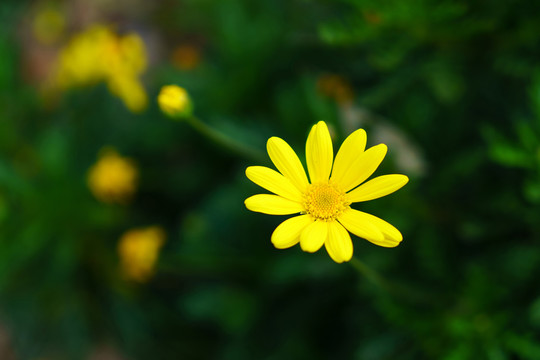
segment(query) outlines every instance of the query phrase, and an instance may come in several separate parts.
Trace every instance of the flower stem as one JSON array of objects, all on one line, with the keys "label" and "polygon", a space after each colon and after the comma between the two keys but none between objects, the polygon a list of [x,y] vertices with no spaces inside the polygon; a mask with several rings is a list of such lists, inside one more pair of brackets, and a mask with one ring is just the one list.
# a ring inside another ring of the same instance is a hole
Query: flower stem
[{"label": "flower stem", "polygon": [[357,258],[353,257],[350,261],[351,265],[376,286],[387,291],[391,290],[390,289],[389,285],[385,279],[377,272],[363,262]]},{"label": "flower stem", "polygon": [[353,267],[362,275],[376,286],[390,295],[398,297],[402,299],[418,303],[426,304],[435,303],[441,301],[436,293],[431,293],[403,284],[394,283],[387,280],[377,272],[359,259],[353,257],[350,262]]},{"label": "flower stem", "polygon": [[214,128],[211,127],[203,122],[195,116],[191,116],[186,119],[189,124],[202,135],[206,137],[210,140],[232,152],[236,153],[250,159],[259,161],[264,158],[263,153],[259,150],[246,145],[223,133]]}]

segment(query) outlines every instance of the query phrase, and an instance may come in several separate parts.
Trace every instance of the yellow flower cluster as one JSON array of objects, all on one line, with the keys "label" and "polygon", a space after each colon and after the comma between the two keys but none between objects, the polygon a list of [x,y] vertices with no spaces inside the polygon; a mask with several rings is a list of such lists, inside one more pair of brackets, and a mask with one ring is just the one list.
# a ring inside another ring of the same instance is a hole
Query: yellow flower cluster
[{"label": "yellow flower cluster", "polygon": [[89,188],[97,199],[107,203],[122,203],[127,201],[132,196],[136,189],[138,173],[137,169],[131,160],[121,156],[113,149],[107,148],[102,151],[97,162],[90,168],[87,179]]},{"label": "yellow flower cluster", "polygon": [[74,36],[68,44],[61,50],[58,60],[58,67],[55,80],[59,87],[64,89],[74,87],[91,85],[104,81],[108,86],[110,91],[121,99],[130,111],[139,112],[145,109],[148,103],[148,97],[139,77],[147,66],[147,58],[145,46],[140,36],[133,34],[122,36],[117,35],[108,27],[101,25],[95,25],[85,31]]},{"label": "yellow flower cluster", "polygon": [[139,282],[145,282],[153,275],[155,264],[159,256],[159,252],[165,241],[165,232],[161,227],[155,226],[150,227],[134,229],[128,231],[122,235],[118,245],[118,250],[120,258],[122,272],[126,278]]}]

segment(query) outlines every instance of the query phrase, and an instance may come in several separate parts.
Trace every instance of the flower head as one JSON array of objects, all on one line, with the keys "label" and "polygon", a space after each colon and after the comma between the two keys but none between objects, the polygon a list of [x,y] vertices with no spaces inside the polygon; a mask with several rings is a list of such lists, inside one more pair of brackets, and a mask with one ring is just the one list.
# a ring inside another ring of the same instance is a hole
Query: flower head
[{"label": "flower head", "polygon": [[162,87],[160,92],[158,96],[158,103],[161,110],[169,117],[177,119],[186,117],[191,115],[192,111],[192,104],[189,95],[185,89],[176,85],[167,85]]},{"label": "flower head", "polygon": [[135,191],[138,174],[138,170],[130,159],[121,156],[113,149],[107,148],[102,150],[98,160],[89,170],[87,181],[90,189],[96,198],[104,202],[109,203],[117,202],[122,203],[129,199]]},{"label": "flower head", "polygon": [[306,143],[306,155],[309,180],[302,164],[293,149],[283,140],[277,137],[270,138],[267,143],[268,154],[279,172],[266,167],[254,166],[246,168],[246,175],[252,181],[276,195],[264,194],[255,195],[245,200],[245,205],[249,210],[273,215],[299,214],[283,222],[273,232],[271,240],[275,247],[280,249],[289,248],[299,243],[303,251],[315,252],[325,245],[327,252],[333,260],[339,263],[350,260],[353,254],[353,246],[349,232],[366,239],[374,244],[385,247],[395,247],[402,241],[402,235],[394,226],[375,216],[350,208],[351,204],[375,199],[389,194],[403,187],[408,181],[408,176],[395,174],[380,176],[360,185],[373,174],[386,155],[387,147],[383,144],[376,145],[365,151],[366,141],[366,132],[361,128],[345,138],[334,160],[332,143],[326,123],[322,121],[312,127]]},{"label": "flower head", "polygon": [[145,228],[133,229],[123,234],[118,245],[118,250],[120,258],[122,272],[128,278],[140,282],[147,281],[152,275],[154,271],[154,266],[158,258],[159,252],[165,240],[165,232],[161,227],[155,226]]}]

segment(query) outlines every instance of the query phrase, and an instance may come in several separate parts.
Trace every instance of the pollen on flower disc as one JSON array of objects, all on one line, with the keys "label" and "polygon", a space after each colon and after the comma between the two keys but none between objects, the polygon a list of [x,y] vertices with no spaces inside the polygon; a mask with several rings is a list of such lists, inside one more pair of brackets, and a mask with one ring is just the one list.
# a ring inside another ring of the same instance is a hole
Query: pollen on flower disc
[{"label": "pollen on flower disc", "polygon": [[333,184],[331,183],[322,183],[318,184],[311,184],[306,191],[304,195],[304,206],[307,213],[320,220],[334,220],[344,210],[351,204],[346,201],[345,193]]}]

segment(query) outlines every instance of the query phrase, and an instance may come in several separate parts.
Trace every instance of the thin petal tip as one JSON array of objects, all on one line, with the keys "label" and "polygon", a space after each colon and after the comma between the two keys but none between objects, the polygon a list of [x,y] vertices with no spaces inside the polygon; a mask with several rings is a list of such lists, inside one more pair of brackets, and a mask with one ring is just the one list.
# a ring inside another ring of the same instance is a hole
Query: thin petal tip
[{"label": "thin petal tip", "polygon": [[275,142],[280,142],[284,141],[284,140],[276,136],[274,136],[270,137],[267,141],[267,147],[272,145],[273,144],[277,143]]},{"label": "thin petal tip", "polygon": [[295,246],[293,245],[283,244],[279,243],[272,235],[271,241],[272,245],[277,249],[281,249],[280,250],[289,248],[290,247]]},{"label": "thin petal tip", "polygon": [[250,173],[251,175],[254,167],[255,166],[250,166],[245,169],[245,173],[246,177],[250,179]]},{"label": "thin petal tip", "polygon": [[352,259],[352,253],[350,257],[346,258],[344,258],[335,254],[332,256],[329,252],[330,257],[335,263],[340,264],[348,262]]},{"label": "thin petal tip", "polygon": [[401,175],[404,177],[404,181],[403,186],[407,184],[410,180],[408,176],[404,175]]},{"label": "thin petal tip", "polygon": [[251,210],[250,207],[250,199],[253,197],[250,197],[246,199],[245,198],[244,203],[245,207],[249,210]]},{"label": "thin petal tip", "polygon": [[300,246],[302,250],[302,251],[310,253],[313,253],[317,251],[319,249],[314,249],[309,247],[304,244],[306,243],[300,242]]},{"label": "thin petal tip", "polygon": [[395,191],[399,190],[401,188],[406,185],[409,181],[410,180],[408,176],[401,174],[396,174],[394,175],[387,175],[390,176],[395,176],[396,179],[397,177],[397,181],[396,181],[399,185]]},{"label": "thin petal tip", "polygon": [[390,238],[387,236],[385,236],[386,243],[385,241],[384,245],[378,245],[388,248],[394,248],[396,247],[402,242],[403,238],[401,235],[399,238]]}]

